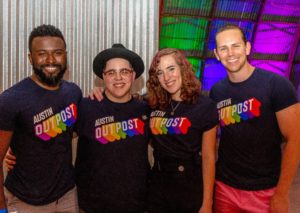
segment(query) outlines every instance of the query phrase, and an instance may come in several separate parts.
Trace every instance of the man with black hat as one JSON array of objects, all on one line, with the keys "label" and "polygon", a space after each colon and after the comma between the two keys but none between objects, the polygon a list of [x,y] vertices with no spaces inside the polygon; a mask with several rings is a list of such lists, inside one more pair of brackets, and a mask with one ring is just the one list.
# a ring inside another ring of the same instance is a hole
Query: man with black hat
[{"label": "man with black hat", "polygon": [[142,74],[144,70],[144,64],[140,56],[133,52],[127,49],[122,44],[114,44],[112,47],[101,52],[95,57],[93,64],[94,73],[103,80],[105,85],[104,98],[101,102],[95,101],[88,99],[83,99],[79,107],[78,124],[77,128],[79,137],[75,167],[80,209],[87,213],[101,212],[104,213],[112,212],[133,213],[139,213],[144,212],[145,208],[146,184],[148,171],[149,167],[147,155],[148,127],[147,117],[148,111],[147,104],[131,97],[131,88],[134,80]]}]

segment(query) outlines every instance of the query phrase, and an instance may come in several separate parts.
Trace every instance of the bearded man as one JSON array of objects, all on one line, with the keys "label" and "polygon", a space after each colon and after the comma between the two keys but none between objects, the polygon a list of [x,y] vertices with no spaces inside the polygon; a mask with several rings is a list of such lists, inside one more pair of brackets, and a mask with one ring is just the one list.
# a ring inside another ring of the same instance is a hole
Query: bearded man
[{"label": "bearded man", "polygon": [[14,211],[19,213],[42,212],[63,212],[74,213],[78,212],[77,194],[73,174],[71,141],[74,124],[77,119],[77,106],[82,97],[81,89],[73,83],[67,82],[62,79],[67,67],[67,59],[66,42],[60,30],[51,25],[42,25],[35,28],[31,33],[29,39],[29,60],[33,68],[34,73],[0,94],[0,157],[1,163],[9,146],[10,146],[18,161],[13,170],[9,171],[4,185],[2,163],[0,170],[0,212]]}]

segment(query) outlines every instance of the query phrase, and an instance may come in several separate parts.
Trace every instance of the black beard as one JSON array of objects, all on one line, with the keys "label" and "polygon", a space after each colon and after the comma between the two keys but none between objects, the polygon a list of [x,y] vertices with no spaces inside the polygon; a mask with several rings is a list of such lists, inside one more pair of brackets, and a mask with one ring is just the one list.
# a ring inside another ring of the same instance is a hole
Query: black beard
[{"label": "black beard", "polygon": [[55,66],[59,68],[60,70],[60,72],[55,76],[48,76],[43,72],[42,68],[48,65],[44,65],[39,68],[35,66],[33,66],[34,73],[38,76],[39,80],[44,84],[48,86],[53,87],[57,86],[61,81],[65,72],[66,72],[66,67],[62,67],[61,65],[52,65],[50,66]]}]

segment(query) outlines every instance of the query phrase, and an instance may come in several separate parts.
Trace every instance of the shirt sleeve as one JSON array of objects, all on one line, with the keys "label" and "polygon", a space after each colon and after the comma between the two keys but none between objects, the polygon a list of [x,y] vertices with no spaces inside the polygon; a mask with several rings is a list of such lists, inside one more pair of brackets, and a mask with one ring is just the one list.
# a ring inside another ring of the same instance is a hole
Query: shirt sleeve
[{"label": "shirt sleeve", "polygon": [[206,123],[204,127],[204,131],[206,131],[212,128],[217,125],[219,121],[219,117],[218,112],[216,107],[216,103],[210,99],[208,99],[209,101],[207,105],[206,111],[205,116],[206,114]]},{"label": "shirt sleeve", "polygon": [[289,80],[281,76],[277,75],[275,75],[272,80],[271,83],[272,84],[271,97],[273,107],[276,112],[281,110],[294,104],[298,102],[297,97],[296,89],[295,88]]},{"label": "shirt sleeve", "polygon": [[14,96],[8,92],[5,92],[0,95],[0,129],[2,130],[9,131],[13,131],[14,129],[17,118],[18,113],[17,106],[19,105],[17,102],[17,98],[21,98],[19,97],[14,98]]}]

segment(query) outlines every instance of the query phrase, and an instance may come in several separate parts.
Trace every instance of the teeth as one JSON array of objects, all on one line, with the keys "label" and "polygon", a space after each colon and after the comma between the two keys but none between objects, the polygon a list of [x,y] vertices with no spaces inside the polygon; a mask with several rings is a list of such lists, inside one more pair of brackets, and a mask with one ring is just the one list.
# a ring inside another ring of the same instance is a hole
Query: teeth
[{"label": "teeth", "polygon": [[232,63],[237,61],[239,59],[229,59],[228,62]]},{"label": "teeth", "polygon": [[117,83],[119,84],[114,84],[115,87],[121,87],[125,85],[124,83]]},{"label": "teeth", "polygon": [[57,70],[57,67],[50,66],[52,67],[45,67],[46,70],[53,71]]},{"label": "teeth", "polygon": [[174,81],[171,81],[164,83],[168,86],[172,86],[174,83]]}]

